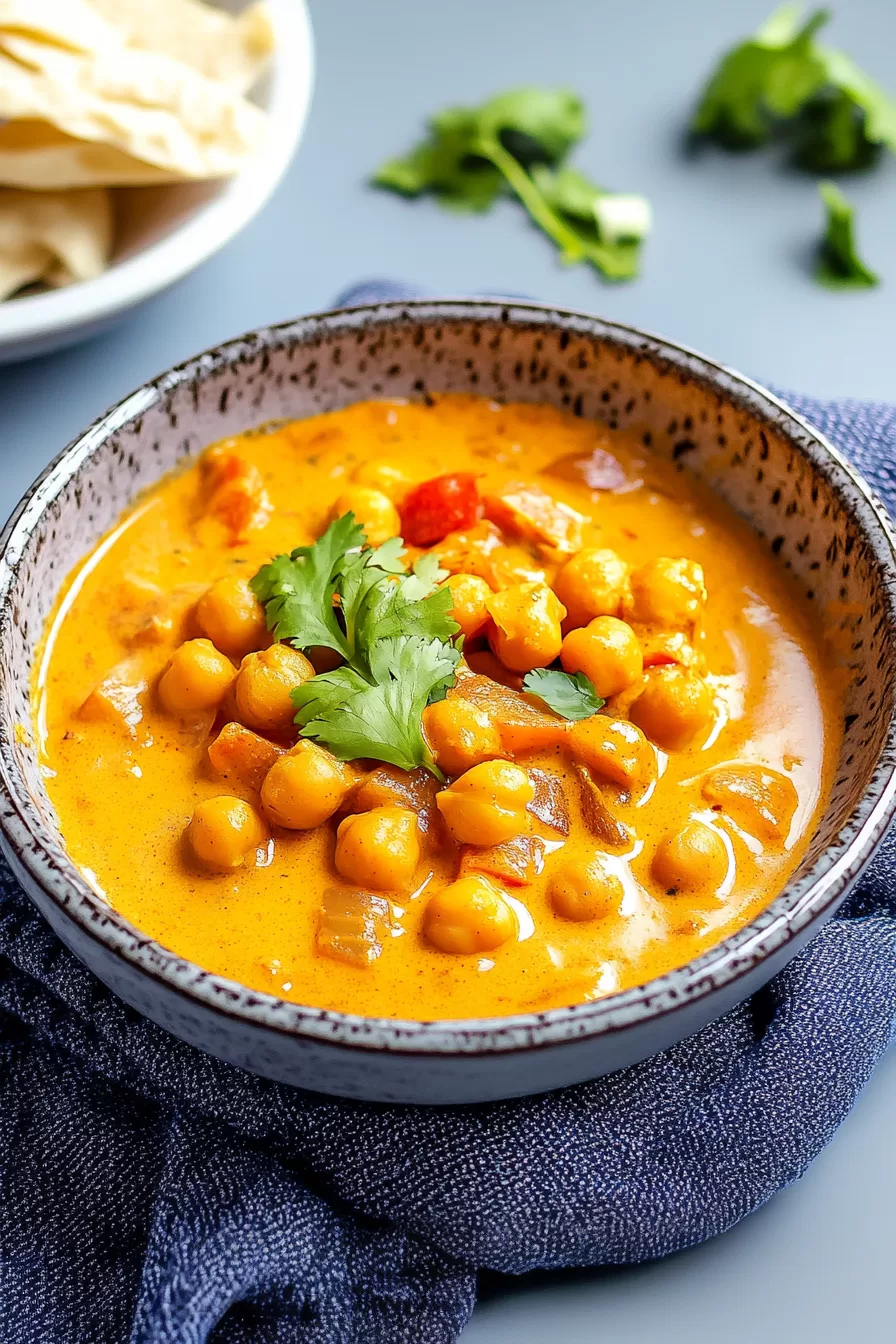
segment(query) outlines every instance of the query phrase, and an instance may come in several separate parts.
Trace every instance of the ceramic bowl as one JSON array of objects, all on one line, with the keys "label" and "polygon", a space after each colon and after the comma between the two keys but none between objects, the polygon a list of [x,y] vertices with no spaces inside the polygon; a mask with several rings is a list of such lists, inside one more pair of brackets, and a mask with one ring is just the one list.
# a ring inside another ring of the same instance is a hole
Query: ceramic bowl
[{"label": "ceramic bowl", "polygon": [[[19,506],[0,540],[0,839],[16,874],[58,935],[122,998],[178,1036],[241,1067],[305,1088],[356,1098],[434,1103],[479,1101],[557,1088],[627,1066],[689,1035],[755,990],[787,962],[841,903],[875,849],[894,811],[894,696],[896,692],[896,575],[893,534],[867,487],[830,444],[766,390],[701,356],[617,323],[537,305],[464,300],[396,303],[338,311],[255,332],[191,360],[142,387],[92,426],[49,467]],[[65,852],[27,733],[30,669],[46,618],[67,572],[143,490],[208,443],[273,419],[314,415],[366,397],[411,397],[447,390],[547,403],[641,433],[652,450],[703,478],[745,516],[838,634],[850,675],[843,699],[844,741],[830,802],[804,861],[787,888],[749,925],[684,968],[598,1002],[499,1019],[423,1022],[367,1018],[300,1006],[241,987],[186,962],[130,925],[91,889]]]},{"label": "ceramic bowl", "polygon": [[[93,280],[0,303],[0,364],[14,362],[72,344],[98,333],[131,309],[186,276],[237,235],[259,213],[281,181],[295,153],[308,115],[313,79],[313,42],[305,0],[268,0],[277,40],[271,69],[252,96],[268,112],[269,124],[266,141],[236,177],[221,181],[120,189],[116,193],[116,241],[110,268]],[[244,0],[212,0],[218,7],[236,12],[244,7]]]}]

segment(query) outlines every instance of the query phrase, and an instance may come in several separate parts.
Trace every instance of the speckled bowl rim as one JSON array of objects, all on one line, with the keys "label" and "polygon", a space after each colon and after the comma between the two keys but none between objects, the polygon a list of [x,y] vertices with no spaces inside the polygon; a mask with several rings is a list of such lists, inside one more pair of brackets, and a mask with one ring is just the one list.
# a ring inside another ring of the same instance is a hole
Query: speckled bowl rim
[{"label": "speckled bowl rim", "polygon": [[[896,810],[896,718],[892,715],[872,780],[832,846],[748,925],[685,965],[640,985],[593,1002],[506,1017],[421,1021],[356,1015],[300,1005],[243,986],[186,961],[142,933],[98,897],[50,833],[28,793],[9,735],[0,723],[0,784],[8,804],[0,821],[8,846],[41,889],[93,938],[149,976],[214,1011],[269,1029],[358,1051],[451,1056],[512,1053],[602,1037],[666,1015],[732,986],[814,923],[831,915],[871,858]],[[578,311],[527,302],[460,298],[395,301],[326,311],[254,331],[198,355],[152,379],[96,420],[47,467],[16,507],[0,536],[0,637],[8,627],[15,569],[42,514],[86,458],[128,422],[146,412],[180,384],[205,379],[265,350],[305,340],[409,323],[494,322],[515,326],[552,328],[611,343],[700,384],[773,427],[823,475],[862,531],[883,573],[888,618],[896,627],[896,535],[884,510],[865,481],[828,440],[778,397],[747,377],[687,347],[627,325]]]}]

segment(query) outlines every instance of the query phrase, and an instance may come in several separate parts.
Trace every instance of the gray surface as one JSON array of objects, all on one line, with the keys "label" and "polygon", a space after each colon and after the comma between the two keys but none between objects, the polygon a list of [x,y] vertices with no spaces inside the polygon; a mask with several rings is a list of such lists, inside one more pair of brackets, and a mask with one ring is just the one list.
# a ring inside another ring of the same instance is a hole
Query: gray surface
[{"label": "gray surface", "polygon": [[[807,278],[807,255],[821,221],[812,181],[784,171],[775,153],[735,159],[712,151],[690,162],[679,153],[679,123],[715,52],[764,18],[774,0],[642,0],[622,6],[617,0],[381,0],[311,0],[318,42],[318,86],[308,136],[287,183],[256,225],[199,272],[104,336],[76,350],[0,372],[0,510],[7,511],[36,473],[85,423],[147,376],[208,344],[257,324],[324,306],[344,284],[364,276],[398,274],[438,291],[505,290],[602,312],[684,341],[763,379],[818,395],[896,398],[892,327],[896,289],[896,161],[847,185],[861,209],[863,251],[889,282],[874,293],[831,295]],[[634,1271],[490,1282],[463,1344],[628,1340],[640,1344],[838,1341],[845,1337],[871,1344],[893,1338],[890,1285],[896,1197],[896,1160],[890,1136],[896,1105],[896,1061],[891,1055],[835,1141],[802,1182],[724,1238],[672,1260]],[[485,219],[448,217],[427,203],[409,204],[366,190],[362,178],[381,158],[409,144],[428,110],[524,82],[566,83],[587,97],[594,130],[578,161],[606,186],[648,193],[657,217],[643,280],[627,287],[607,288],[587,269],[560,270],[548,245],[509,204]],[[895,83],[896,9],[891,0],[841,0],[832,35],[878,77]]]}]

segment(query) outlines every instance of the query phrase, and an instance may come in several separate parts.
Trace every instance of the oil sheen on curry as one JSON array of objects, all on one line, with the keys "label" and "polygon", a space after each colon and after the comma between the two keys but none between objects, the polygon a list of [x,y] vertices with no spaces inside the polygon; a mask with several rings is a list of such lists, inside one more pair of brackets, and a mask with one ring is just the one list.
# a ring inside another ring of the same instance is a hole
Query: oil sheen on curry
[{"label": "oil sheen on curry", "polygon": [[447,395],[425,404],[378,400],[221,442],[142,498],[71,576],[49,625],[33,694],[44,775],[68,851],[100,894],[142,931],[201,967],[297,1002],[355,1013],[421,1019],[500,1015],[594,1000],[684,964],[749,921],[783,886],[799,862],[826,798],[838,737],[836,708],[822,674],[823,648],[803,597],[750,529],[689,473],[649,455],[639,438],[542,406]]}]

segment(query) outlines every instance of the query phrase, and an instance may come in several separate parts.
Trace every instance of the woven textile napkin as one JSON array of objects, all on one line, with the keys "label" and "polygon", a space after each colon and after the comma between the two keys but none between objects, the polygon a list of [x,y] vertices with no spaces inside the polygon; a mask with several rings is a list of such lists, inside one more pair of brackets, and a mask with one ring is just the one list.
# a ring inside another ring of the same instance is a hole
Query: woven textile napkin
[{"label": "woven textile napkin", "polygon": [[[477,1266],[515,1273],[538,1267],[626,1264],[665,1255],[722,1232],[800,1175],[833,1135],[891,1039],[896,1021],[896,843],[884,847],[845,908],[765,990],[695,1037],[628,1071],[550,1095],[475,1107],[421,1110],[336,1101],[266,1082],[198,1053],[126,1008],[57,941],[4,867],[0,867],[0,1344],[451,1344],[473,1308]],[[857,464],[893,511],[896,500],[894,407],[788,399]]]}]

